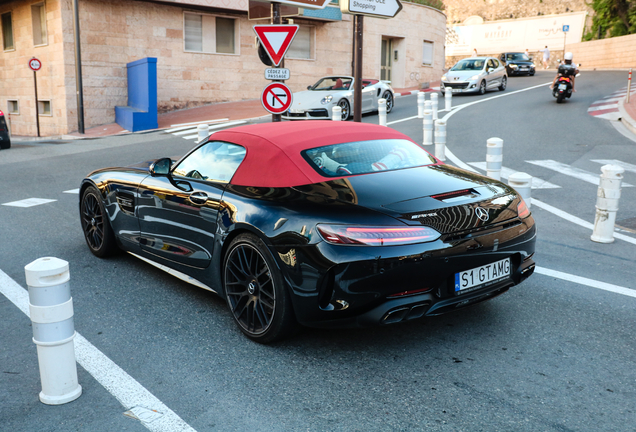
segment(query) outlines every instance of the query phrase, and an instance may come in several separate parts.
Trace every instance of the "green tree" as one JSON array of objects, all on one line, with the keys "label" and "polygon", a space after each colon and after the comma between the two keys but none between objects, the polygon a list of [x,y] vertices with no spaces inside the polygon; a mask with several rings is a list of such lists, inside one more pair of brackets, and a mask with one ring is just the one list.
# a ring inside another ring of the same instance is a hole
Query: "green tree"
[{"label": "green tree", "polygon": [[621,36],[636,33],[636,0],[593,0],[591,5],[595,12],[591,31],[585,35],[584,40],[590,40],[609,37]]}]

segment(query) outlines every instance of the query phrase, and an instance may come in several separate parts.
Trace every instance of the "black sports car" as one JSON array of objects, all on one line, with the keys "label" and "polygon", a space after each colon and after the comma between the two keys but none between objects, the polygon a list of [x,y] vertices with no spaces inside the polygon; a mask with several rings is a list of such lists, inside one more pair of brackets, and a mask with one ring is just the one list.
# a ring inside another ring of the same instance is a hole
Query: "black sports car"
[{"label": "black sports car", "polygon": [[532,275],[536,232],[533,218],[520,195],[504,183],[441,163],[408,137],[388,127],[355,123],[284,122],[237,127],[213,134],[178,161],[163,158],[123,168],[108,168],[93,172],[81,183],[80,200],[81,225],[91,252],[102,258],[119,248],[225,298],[240,329],[252,339],[265,344],[287,336],[297,323],[309,326],[362,326],[393,323],[448,312],[497,296]]},{"label": "black sports car", "polygon": [[508,76],[521,75],[526,75],[533,76],[535,73],[535,66],[531,58],[523,52],[509,52],[500,54],[499,58],[505,65]]}]

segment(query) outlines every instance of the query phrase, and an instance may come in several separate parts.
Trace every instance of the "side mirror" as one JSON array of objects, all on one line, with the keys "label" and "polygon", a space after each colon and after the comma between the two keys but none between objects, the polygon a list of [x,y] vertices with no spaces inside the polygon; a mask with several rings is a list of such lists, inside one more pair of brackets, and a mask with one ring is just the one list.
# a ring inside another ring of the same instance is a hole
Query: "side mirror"
[{"label": "side mirror", "polygon": [[150,166],[149,171],[152,176],[165,176],[169,175],[172,162],[171,158],[163,158],[156,161]]},{"label": "side mirror", "polygon": [[312,86],[310,84],[308,87],[307,85],[307,90],[310,90]]},{"label": "side mirror", "polygon": [[492,68],[488,68],[487,72],[490,73],[494,71],[496,69]]}]

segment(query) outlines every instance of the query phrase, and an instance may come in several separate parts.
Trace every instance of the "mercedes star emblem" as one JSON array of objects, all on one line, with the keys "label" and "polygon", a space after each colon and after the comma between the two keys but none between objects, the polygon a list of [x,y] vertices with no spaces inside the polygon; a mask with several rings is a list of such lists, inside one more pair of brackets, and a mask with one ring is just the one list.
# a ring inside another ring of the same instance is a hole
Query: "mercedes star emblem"
[{"label": "mercedes star emblem", "polygon": [[485,222],[486,221],[489,219],[488,211],[485,209],[481,207],[477,207],[475,210],[475,213],[479,219]]}]

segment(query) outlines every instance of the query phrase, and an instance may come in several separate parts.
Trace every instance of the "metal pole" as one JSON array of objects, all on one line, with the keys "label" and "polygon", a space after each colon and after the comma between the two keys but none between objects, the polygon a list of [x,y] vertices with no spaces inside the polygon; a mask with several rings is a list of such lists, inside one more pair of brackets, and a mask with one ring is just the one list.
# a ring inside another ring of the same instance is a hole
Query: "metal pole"
[{"label": "metal pole", "polygon": [[37,136],[40,137],[39,113],[38,99],[37,86],[36,71],[33,71],[34,75],[34,79],[35,99],[35,104],[36,120],[37,132]]},{"label": "metal pole", "polygon": [[631,86],[632,70],[631,68],[629,69],[628,80],[627,92],[626,96],[625,103],[629,103],[630,98]]},{"label": "metal pole", "polygon": [[[272,5],[272,24],[277,25],[282,23],[280,12],[280,3],[273,2]],[[282,122],[281,114],[272,114],[272,122]],[[274,67],[278,68],[284,66],[283,59],[279,65]],[[276,80],[273,82],[281,82],[280,80]]]},{"label": "metal pole", "polygon": [[81,60],[80,30],[79,21],[79,8],[78,4],[79,0],[73,0],[74,27],[75,45],[75,58],[76,80],[76,85],[78,125],[78,130],[81,134],[85,134],[84,121],[83,85],[82,81]]},{"label": "metal pole", "polygon": [[355,63],[354,86],[354,104],[353,108],[354,114],[354,122],[361,122],[361,111],[362,99],[361,95],[362,89],[362,73],[363,51],[363,15],[354,15],[354,25],[356,29],[356,54]]}]

